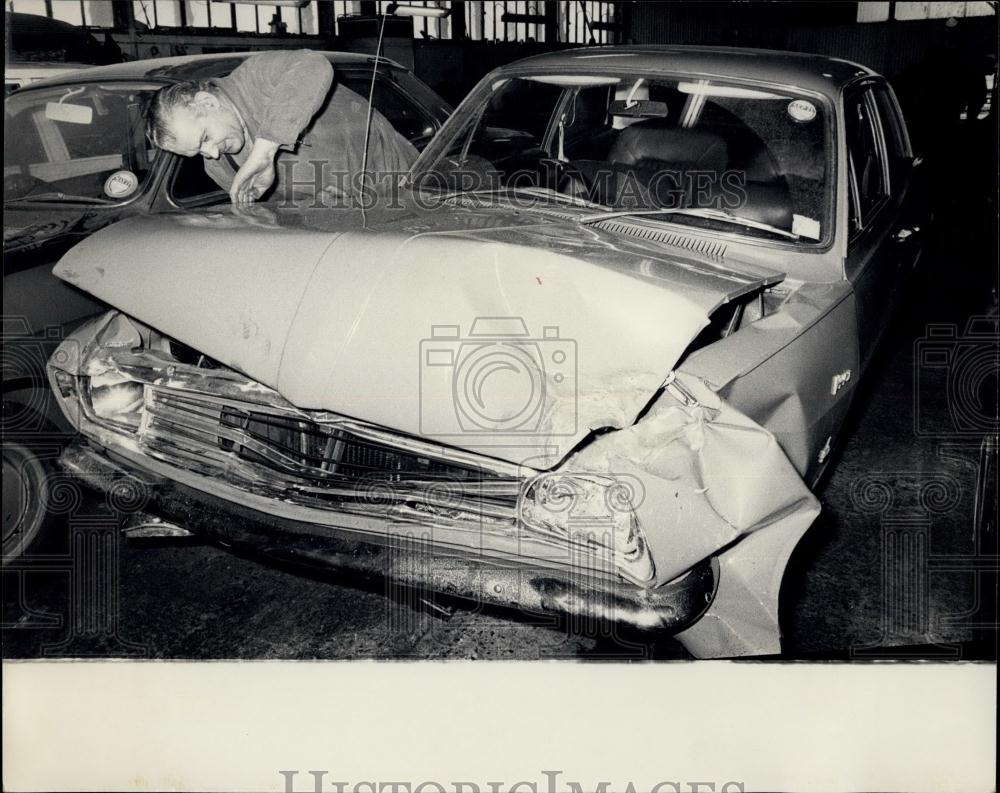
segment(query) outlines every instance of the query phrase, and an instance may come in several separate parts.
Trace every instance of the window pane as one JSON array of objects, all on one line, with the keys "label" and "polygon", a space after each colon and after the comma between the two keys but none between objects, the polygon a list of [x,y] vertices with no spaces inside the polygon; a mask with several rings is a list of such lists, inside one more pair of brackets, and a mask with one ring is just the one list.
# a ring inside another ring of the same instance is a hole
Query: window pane
[{"label": "window pane", "polygon": [[278,20],[278,7],[271,5],[262,5],[258,7],[259,9],[259,16],[261,33],[277,33],[280,27],[280,23],[284,23],[287,27],[288,23],[285,19]]},{"label": "window pane", "polygon": [[284,7],[281,12],[282,20],[286,27],[286,32],[290,34],[299,34],[299,26],[297,9],[290,7]]},{"label": "window pane", "polygon": [[[142,102],[156,87],[122,85],[106,86],[93,84],[67,101],[84,117],[73,123],[59,119],[48,108],[48,104],[65,100],[67,89],[59,88],[14,94],[5,101],[6,129],[4,139],[4,156],[5,170],[9,167],[26,177],[10,191],[14,197],[44,190],[54,190],[83,198],[124,199],[139,190],[149,173],[157,150],[151,150],[145,138],[141,112]],[[121,171],[129,171],[134,182],[131,192],[124,194],[108,190],[107,178]]]},{"label": "window pane", "polygon": [[155,14],[152,0],[133,0],[133,14],[137,23],[143,24],[150,28],[155,27]]},{"label": "window pane", "polygon": [[319,33],[318,26],[318,14],[316,6],[316,2],[312,2],[306,7],[302,9],[300,13],[301,21],[301,33],[308,35],[316,35]]},{"label": "window pane", "polygon": [[156,9],[156,22],[158,27],[180,27],[181,23],[180,8],[180,4],[179,0],[156,0],[155,11]]},{"label": "window pane", "polygon": [[113,27],[114,23],[113,8],[112,4],[98,0],[86,0],[85,6],[86,18],[86,24],[91,26],[106,27]]},{"label": "window pane", "polygon": [[200,27],[208,27],[208,17],[207,0],[185,0],[185,4],[187,16],[187,22],[189,26]]},{"label": "window pane", "polygon": [[44,0],[14,0],[13,8],[11,10],[20,13],[24,13],[42,16],[47,16],[46,8]]},{"label": "window pane", "polygon": [[[733,231],[750,236],[818,241],[828,235],[833,189],[828,155],[828,115],[823,104],[782,91],[696,79],[674,80],[608,70],[605,74],[534,73],[482,86],[459,113],[465,124],[457,122],[445,140],[436,137],[437,161],[425,163],[426,172],[444,174],[447,189],[471,189],[461,181],[469,175],[492,186],[571,188],[574,194],[612,208],[660,208],[689,210],[670,218],[672,222]],[[875,136],[867,125],[864,136],[855,132],[861,154],[871,153],[872,165],[862,169],[871,206],[885,188]],[[720,217],[721,209],[750,222],[745,224]],[[591,64],[595,73],[605,70],[601,64]]]},{"label": "window pane", "polygon": [[228,195],[204,170],[204,158],[196,156],[192,157],[179,158],[180,162],[171,187],[171,194],[175,201],[182,203],[188,203],[214,195],[218,200],[228,200]]},{"label": "window pane", "polygon": [[52,17],[56,19],[76,25],[83,25],[83,20],[80,3],[76,0],[64,0],[52,3]]},{"label": "window pane", "polygon": [[895,20],[937,19],[952,17],[960,18],[982,16],[990,16],[995,13],[988,2],[897,2],[895,10]]},{"label": "window pane", "polygon": [[887,193],[887,187],[884,180],[883,167],[875,130],[875,121],[871,115],[869,106],[865,99],[866,93],[849,100],[847,107],[846,125],[848,150],[858,189],[861,217],[865,219]]},{"label": "window pane", "polygon": [[881,119],[887,147],[890,159],[906,157],[908,153],[906,149],[902,123],[895,104],[887,91],[883,87],[875,90],[875,97]]},{"label": "window pane", "polygon": [[216,29],[232,29],[232,10],[233,6],[229,3],[218,2],[213,1],[210,6],[212,27]]},{"label": "window pane", "polygon": [[257,32],[257,8],[254,6],[238,5],[236,8],[237,22],[237,30],[248,32]]},{"label": "window pane", "polygon": [[863,2],[858,4],[857,22],[861,23],[880,22],[887,21],[889,17],[890,2]]},{"label": "window pane", "polygon": [[[407,97],[391,86],[385,78],[380,77],[376,80],[373,101],[374,106],[393,126],[398,132],[411,141],[429,136],[435,131],[434,122],[423,110]],[[366,98],[371,88],[371,74],[366,72],[341,70],[339,80],[351,90]]]}]

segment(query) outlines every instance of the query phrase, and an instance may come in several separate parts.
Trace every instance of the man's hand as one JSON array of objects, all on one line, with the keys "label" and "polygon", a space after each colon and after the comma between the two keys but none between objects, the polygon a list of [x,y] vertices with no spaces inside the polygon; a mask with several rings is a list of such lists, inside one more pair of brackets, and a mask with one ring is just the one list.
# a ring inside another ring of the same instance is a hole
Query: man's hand
[{"label": "man's hand", "polygon": [[248,206],[270,188],[275,179],[275,158],[279,144],[268,140],[259,138],[254,141],[253,147],[247,159],[236,173],[230,191],[230,197],[233,204],[242,207]]}]

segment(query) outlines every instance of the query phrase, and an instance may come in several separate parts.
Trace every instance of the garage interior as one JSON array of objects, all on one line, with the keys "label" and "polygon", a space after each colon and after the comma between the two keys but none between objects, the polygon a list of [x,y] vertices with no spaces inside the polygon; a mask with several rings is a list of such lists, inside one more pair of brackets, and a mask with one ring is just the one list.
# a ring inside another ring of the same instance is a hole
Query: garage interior
[{"label": "garage interior", "polygon": [[[846,442],[816,492],[825,510],[793,554],[781,591],[784,659],[997,659],[997,451],[998,300],[996,48],[996,2],[728,3],[423,1],[414,5],[448,12],[446,16],[394,16],[384,0],[293,0],[281,3],[213,0],[6,0],[6,62],[56,61],[102,63],[186,55],[304,48],[373,54],[384,22],[383,50],[455,106],[489,70],[537,53],[582,46],[696,44],[813,52],[863,63],[888,78],[901,102],[913,142],[927,169],[933,218],[922,260],[853,408]],[[369,585],[338,586],[336,575],[310,572],[186,539],[126,540],[108,502],[94,495],[76,505],[43,558],[21,560],[3,568],[3,658],[116,657],[162,659],[337,659],[341,658],[671,660],[691,657],[674,639],[600,623],[470,608],[427,593]],[[14,15],[58,20],[86,34],[72,45],[30,35],[31,23]]]}]

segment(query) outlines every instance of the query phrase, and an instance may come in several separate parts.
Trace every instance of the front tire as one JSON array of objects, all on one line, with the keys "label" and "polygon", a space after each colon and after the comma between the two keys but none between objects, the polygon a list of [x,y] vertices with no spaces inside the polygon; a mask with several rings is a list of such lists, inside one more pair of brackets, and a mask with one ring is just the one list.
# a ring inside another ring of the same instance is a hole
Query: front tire
[{"label": "front tire", "polygon": [[29,446],[21,442],[5,440],[2,447],[3,463],[2,482],[3,504],[3,520],[2,551],[3,563],[19,558],[40,540],[52,518],[49,508],[49,480],[52,472],[50,466],[33,452]]}]

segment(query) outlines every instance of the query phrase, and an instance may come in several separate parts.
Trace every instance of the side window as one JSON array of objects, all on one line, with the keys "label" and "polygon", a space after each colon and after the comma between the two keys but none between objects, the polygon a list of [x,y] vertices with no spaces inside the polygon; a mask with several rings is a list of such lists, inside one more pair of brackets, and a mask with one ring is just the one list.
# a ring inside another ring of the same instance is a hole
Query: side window
[{"label": "side window", "polygon": [[517,87],[521,90],[499,90],[494,93],[480,123],[484,127],[500,130],[514,130],[523,135],[529,136],[537,143],[541,142],[552,117],[555,106],[562,94],[563,89],[557,86],[525,80],[517,80]]},{"label": "side window", "polygon": [[[125,86],[84,85],[79,86],[25,91],[11,96],[5,103],[6,128],[4,138],[5,174],[10,168],[28,178],[14,192],[22,196],[42,188],[84,199],[96,199],[105,202],[123,200],[134,193],[151,172],[155,153],[148,149],[142,133],[140,110],[142,89]],[[127,170],[136,181],[126,193],[106,193],[107,179],[120,170]],[[68,95],[73,97],[71,101],[63,104]]]},{"label": "side window", "polygon": [[909,148],[903,120],[898,106],[887,87],[882,84],[873,89],[873,93],[885,133],[887,150],[891,158],[905,158],[911,155]]},{"label": "side window", "polygon": [[176,168],[170,190],[171,196],[178,204],[190,206],[204,202],[211,203],[217,200],[228,199],[228,195],[222,189],[205,171],[204,160],[200,155],[192,157],[178,157],[179,162]]},{"label": "side window", "polygon": [[888,169],[885,154],[885,142],[872,91],[868,89],[845,99],[845,121],[851,185],[852,211],[851,222],[853,230],[859,230],[865,227],[889,195]]},{"label": "side window", "polygon": [[885,137],[885,143],[892,183],[899,183],[912,168],[912,155],[904,122],[898,105],[886,85],[877,85],[873,92]]},{"label": "side window", "polygon": [[[374,106],[393,126],[404,137],[419,148],[428,141],[436,130],[435,122],[420,106],[396,88],[387,80],[381,76],[376,79],[373,97]],[[337,78],[348,88],[366,99],[371,89],[371,73],[344,70],[339,72]]]}]

